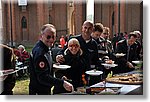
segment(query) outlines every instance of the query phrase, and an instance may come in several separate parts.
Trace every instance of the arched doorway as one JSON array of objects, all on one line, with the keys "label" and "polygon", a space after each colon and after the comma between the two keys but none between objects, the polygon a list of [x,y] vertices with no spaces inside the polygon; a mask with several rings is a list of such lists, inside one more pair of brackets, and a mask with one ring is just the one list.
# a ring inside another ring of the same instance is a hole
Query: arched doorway
[{"label": "arched doorway", "polygon": [[23,16],[21,20],[21,31],[22,32],[21,35],[22,33],[21,37],[23,38],[20,38],[24,41],[27,41],[28,39],[27,26],[27,20],[25,16]]}]

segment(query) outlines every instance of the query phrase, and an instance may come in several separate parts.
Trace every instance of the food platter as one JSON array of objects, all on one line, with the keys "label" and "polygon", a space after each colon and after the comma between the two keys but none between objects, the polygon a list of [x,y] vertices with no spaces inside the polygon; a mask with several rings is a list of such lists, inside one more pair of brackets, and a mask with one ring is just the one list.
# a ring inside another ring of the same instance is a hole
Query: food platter
[{"label": "food platter", "polygon": [[126,55],[122,53],[118,53],[117,52],[116,57],[121,57]]},{"label": "food platter", "polygon": [[141,74],[130,74],[126,75],[122,76],[124,75],[118,75],[108,78],[106,78],[106,82],[118,83],[123,84],[134,84],[132,85],[142,84],[143,82],[143,75]]},{"label": "food platter", "polygon": [[115,67],[119,65],[115,64],[112,64],[102,63],[103,66],[108,67]]},{"label": "food platter", "polygon": [[118,93],[119,88],[115,88],[117,89],[116,93],[112,88],[106,88],[99,93],[97,94],[102,95],[115,95],[119,93],[119,91]]},{"label": "food platter", "polygon": [[86,71],[85,73],[92,76],[98,76],[104,73],[102,71],[94,70],[89,70],[91,71]]},{"label": "food platter", "polygon": [[72,67],[68,65],[61,65],[53,64],[53,67],[59,69],[65,70],[66,69],[67,69]]}]

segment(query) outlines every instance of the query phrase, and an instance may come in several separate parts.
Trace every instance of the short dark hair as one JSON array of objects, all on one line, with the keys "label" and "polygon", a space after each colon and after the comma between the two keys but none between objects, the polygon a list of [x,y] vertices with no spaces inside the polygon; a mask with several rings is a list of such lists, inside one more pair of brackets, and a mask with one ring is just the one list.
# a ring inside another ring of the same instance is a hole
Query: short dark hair
[{"label": "short dark hair", "polygon": [[100,23],[96,23],[94,26],[94,31],[97,31],[102,33],[103,31],[103,25]]}]

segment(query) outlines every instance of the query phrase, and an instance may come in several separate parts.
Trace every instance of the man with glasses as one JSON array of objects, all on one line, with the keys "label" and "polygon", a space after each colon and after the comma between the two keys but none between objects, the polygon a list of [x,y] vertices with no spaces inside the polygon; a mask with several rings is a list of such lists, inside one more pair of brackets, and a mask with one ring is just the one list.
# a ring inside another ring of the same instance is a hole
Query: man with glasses
[{"label": "man with glasses", "polygon": [[56,28],[51,24],[46,24],[42,26],[41,32],[40,39],[36,44],[33,49],[31,53],[30,62],[30,79],[29,90],[29,94],[32,95],[38,94],[41,95],[46,95],[51,94],[51,87],[55,86],[58,87],[62,87],[62,86],[68,91],[73,91],[73,86],[69,82],[55,78],[53,77],[52,72],[52,59],[51,52],[50,50],[53,45],[55,40],[56,40]]}]

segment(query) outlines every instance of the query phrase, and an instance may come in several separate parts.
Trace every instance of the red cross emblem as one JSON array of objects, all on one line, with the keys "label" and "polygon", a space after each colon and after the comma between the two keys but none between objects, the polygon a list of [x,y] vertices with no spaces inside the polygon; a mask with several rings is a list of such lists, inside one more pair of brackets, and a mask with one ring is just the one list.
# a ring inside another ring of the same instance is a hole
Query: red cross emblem
[{"label": "red cross emblem", "polygon": [[45,63],[44,62],[40,62],[39,64],[40,68],[44,68],[45,67]]}]

